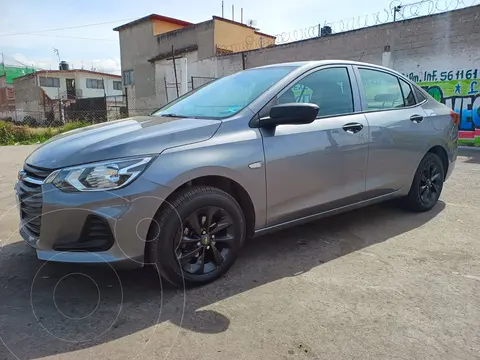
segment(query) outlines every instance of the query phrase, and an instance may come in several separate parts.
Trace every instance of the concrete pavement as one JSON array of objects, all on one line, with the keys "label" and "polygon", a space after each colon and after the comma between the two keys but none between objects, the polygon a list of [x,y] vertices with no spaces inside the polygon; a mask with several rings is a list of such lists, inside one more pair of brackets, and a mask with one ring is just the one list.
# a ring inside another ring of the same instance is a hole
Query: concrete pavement
[{"label": "concrete pavement", "polygon": [[186,291],[173,289],[162,283],[151,268],[117,273],[108,266],[96,267],[43,263],[36,259],[34,252],[23,242],[16,231],[18,219],[13,193],[16,172],[33,146],[0,147],[0,341],[0,359],[183,359],[427,359],[480,359],[480,238],[478,227],[480,216],[480,151],[463,150],[454,173],[446,184],[439,204],[430,213],[412,214],[398,209],[392,204],[379,205],[284,231],[249,242],[240,258],[227,276],[210,285]]}]

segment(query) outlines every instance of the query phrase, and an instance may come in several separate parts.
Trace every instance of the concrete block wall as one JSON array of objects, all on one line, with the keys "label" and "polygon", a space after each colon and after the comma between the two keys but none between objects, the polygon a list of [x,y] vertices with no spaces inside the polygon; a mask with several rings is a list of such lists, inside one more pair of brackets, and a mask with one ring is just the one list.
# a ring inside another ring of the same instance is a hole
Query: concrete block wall
[{"label": "concrete block wall", "polygon": [[[326,37],[313,38],[272,47],[245,52],[245,67],[249,68],[283,62],[333,59],[352,60],[361,61],[390,67],[401,72],[421,72],[430,67],[460,68],[478,65],[480,61],[480,5],[463,9],[370,27],[336,34]],[[202,60],[204,64],[209,63],[209,67],[218,67],[228,63],[230,68],[241,70],[243,65],[240,53]],[[223,72],[223,68],[218,70],[219,76]],[[200,73],[197,76],[211,76]]]},{"label": "concrete block wall", "polygon": [[[198,77],[217,78],[233,74],[239,71],[243,70],[242,55],[240,53],[229,56],[222,57],[222,56],[204,59],[201,59],[199,51],[193,51],[183,54],[181,59],[176,60],[177,81],[180,90],[182,87],[182,82],[187,81],[187,90],[192,90],[191,77]],[[157,107],[166,103],[167,99],[170,101],[176,98],[175,77],[172,59],[164,59],[155,62],[155,83]],[[184,69],[184,58],[187,62],[187,70]],[[167,82],[167,89],[165,89],[165,78]],[[182,90],[179,94],[182,95]]]},{"label": "concrete block wall", "polygon": [[393,66],[396,70],[406,73],[422,73],[426,70],[438,68],[453,69],[478,65],[480,61],[480,5],[464,9],[410,21],[410,25],[405,27],[402,32],[398,34],[397,44],[392,48],[394,60]]},{"label": "concrete block wall", "polygon": [[41,87],[37,85],[37,77],[33,74],[27,76],[14,80],[15,96],[15,105],[16,109],[11,117],[14,121],[23,121],[25,117],[30,117],[40,122],[45,118]]},{"label": "concrete block wall", "polygon": [[214,43],[214,23],[212,19],[198,24],[155,36],[157,45],[154,51],[157,53],[151,56],[153,57],[160,54],[171,52],[172,46],[176,49],[180,49],[194,45],[198,45],[198,58],[203,59],[211,57],[215,54]]},{"label": "concrete block wall", "polygon": [[416,67],[419,63],[430,64],[443,64],[448,63],[452,65],[465,66],[472,64],[480,59],[480,6],[476,6],[449,12],[355,30],[324,37],[311,39],[259,50],[246,52],[246,68],[281,62],[332,59],[359,60],[376,64],[382,65],[382,55],[387,45],[391,50],[393,68],[403,71]]},{"label": "concrete block wall", "polygon": [[129,108],[134,109],[138,107],[143,107],[145,102],[155,101],[155,70],[154,65],[144,60],[155,56],[152,49],[156,48],[156,41],[153,35],[153,23],[146,21],[127,28],[119,32],[120,47],[122,71],[133,70],[134,76],[134,84],[126,86]]}]

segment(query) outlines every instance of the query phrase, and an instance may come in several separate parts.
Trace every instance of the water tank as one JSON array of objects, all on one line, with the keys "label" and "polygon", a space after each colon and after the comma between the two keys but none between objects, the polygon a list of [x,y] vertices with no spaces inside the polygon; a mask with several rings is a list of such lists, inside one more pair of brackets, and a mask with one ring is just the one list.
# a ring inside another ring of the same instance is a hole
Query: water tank
[{"label": "water tank", "polygon": [[332,35],[332,28],[329,26],[325,26],[321,28],[321,36],[327,36]]},{"label": "water tank", "polygon": [[59,65],[59,69],[62,70],[69,70],[69,64],[65,61],[61,61]]}]

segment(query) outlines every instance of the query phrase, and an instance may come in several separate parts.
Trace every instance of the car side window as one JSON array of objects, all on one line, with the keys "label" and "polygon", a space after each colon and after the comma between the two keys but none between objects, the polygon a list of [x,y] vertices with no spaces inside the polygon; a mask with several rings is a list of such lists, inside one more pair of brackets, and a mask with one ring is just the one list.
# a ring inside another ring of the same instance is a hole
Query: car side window
[{"label": "car side window", "polygon": [[387,73],[379,71],[367,69],[359,69],[361,80],[366,98],[367,107],[366,111],[371,111],[391,109],[405,106],[402,91],[397,77]]},{"label": "car side window", "polygon": [[331,116],[351,113],[354,111],[352,90],[347,68],[345,67],[334,67],[320,70],[306,76],[300,80],[277,98],[277,104],[294,103],[312,103],[319,106],[319,111],[318,116]]},{"label": "car side window", "polygon": [[418,88],[414,87],[414,91],[417,99],[417,103],[420,103],[426,100],[426,98],[425,96]]},{"label": "car side window", "polygon": [[411,87],[408,83],[401,79],[399,79],[402,91],[405,106],[412,106],[416,104],[416,102],[414,94]]}]

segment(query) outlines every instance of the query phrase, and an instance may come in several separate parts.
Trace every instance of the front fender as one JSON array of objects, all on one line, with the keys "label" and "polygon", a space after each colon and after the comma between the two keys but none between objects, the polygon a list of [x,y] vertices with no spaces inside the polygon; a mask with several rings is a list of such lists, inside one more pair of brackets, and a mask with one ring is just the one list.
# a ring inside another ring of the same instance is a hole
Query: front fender
[{"label": "front fender", "polygon": [[[170,194],[183,184],[198,178],[206,176],[219,176],[227,178],[236,182],[248,193],[252,201],[255,212],[255,229],[264,228],[266,220],[266,188],[264,159],[262,138],[257,129],[236,130],[233,137],[226,125],[226,129],[220,129],[212,139],[200,143],[181,146],[164,151],[147,170],[144,175],[149,180],[169,189]],[[260,167],[249,168],[249,164],[260,163]]]}]

